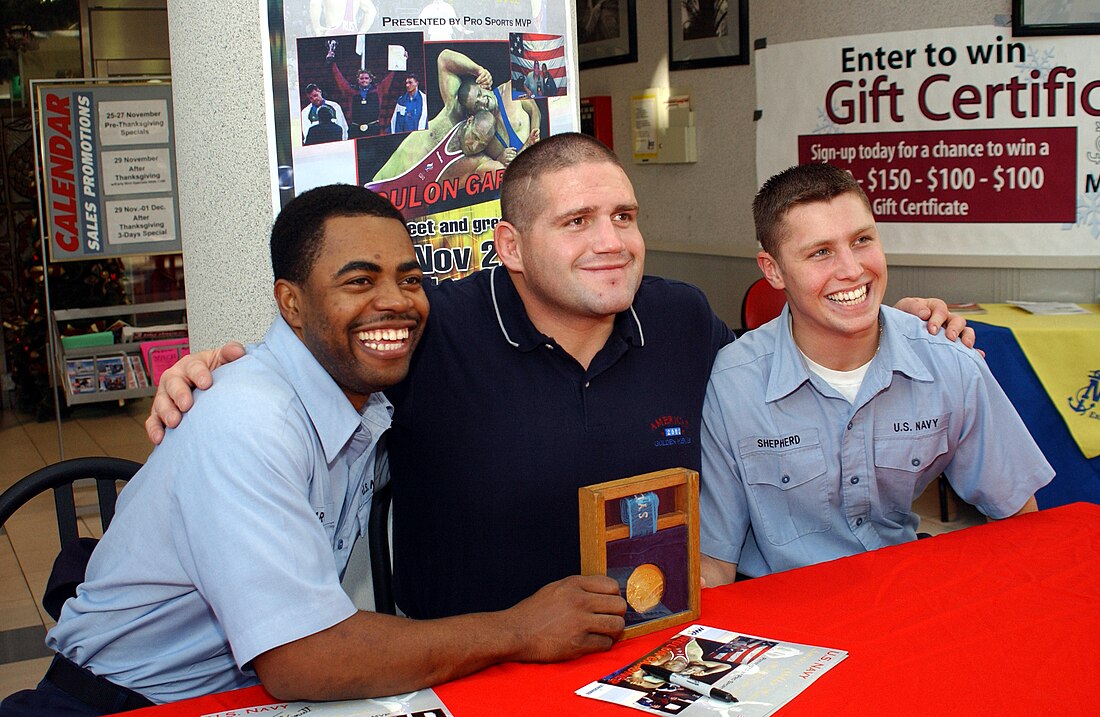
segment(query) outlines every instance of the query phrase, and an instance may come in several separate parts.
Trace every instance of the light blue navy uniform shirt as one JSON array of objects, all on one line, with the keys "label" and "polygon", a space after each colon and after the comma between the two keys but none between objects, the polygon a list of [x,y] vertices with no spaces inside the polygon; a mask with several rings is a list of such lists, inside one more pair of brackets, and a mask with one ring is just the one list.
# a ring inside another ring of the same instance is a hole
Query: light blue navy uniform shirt
[{"label": "light blue navy uniform shirt", "polygon": [[218,369],[212,389],[195,393],[195,405],[178,428],[172,430],[120,496],[118,514],[89,562],[86,581],[65,605],[58,625],[48,633],[47,644],[81,666],[160,703],[257,684],[249,662],[262,652],[329,628],[357,611],[339,584],[355,539],[365,530],[373,491],[375,446],[390,422],[391,406],[381,394],[373,394],[360,416],[337,385],[282,319],[277,317],[261,344],[249,347],[248,356]]},{"label": "light blue navy uniform shirt", "polygon": [[940,335],[929,335],[921,319],[882,306],[880,346],[853,404],[807,368],[790,332],[787,307],[781,316],[722,349],[715,360],[704,406],[702,431],[701,548],[705,554],[738,565],[738,572],[755,577],[916,539],[919,516],[912,511],[912,501],[943,471],[958,495],[988,516],[999,519],[1016,513],[1036,490],[1050,481],[1054,473],[978,353]]}]

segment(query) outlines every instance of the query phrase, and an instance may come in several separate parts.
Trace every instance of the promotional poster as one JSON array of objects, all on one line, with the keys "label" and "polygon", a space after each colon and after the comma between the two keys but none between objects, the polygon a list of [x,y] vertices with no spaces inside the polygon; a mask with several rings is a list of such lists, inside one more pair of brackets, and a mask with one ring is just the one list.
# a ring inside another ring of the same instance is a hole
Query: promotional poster
[{"label": "promotional poster", "polygon": [[85,260],[97,257],[172,253],[181,249],[176,192],[175,156],[173,140],[171,84],[165,83],[102,84],[34,82],[35,108],[40,143],[39,158],[44,176],[44,204],[51,261]]},{"label": "promotional poster", "polygon": [[757,162],[759,182],[796,163],[827,162],[852,171],[868,196],[888,250],[914,254],[1100,257],[1100,45],[1091,37],[1012,37],[1009,28],[990,26],[889,33],[773,45],[755,52],[760,119],[757,125]]},{"label": "promotional poster", "polygon": [[544,136],[579,129],[572,9],[563,3],[552,7],[543,0],[425,0],[386,5],[368,0],[269,0],[268,8],[278,180],[283,203],[309,189],[329,183],[354,183],[385,195],[404,214],[425,274],[434,280],[453,278],[497,264],[491,232],[499,218],[499,186],[503,172],[515,156]]}]

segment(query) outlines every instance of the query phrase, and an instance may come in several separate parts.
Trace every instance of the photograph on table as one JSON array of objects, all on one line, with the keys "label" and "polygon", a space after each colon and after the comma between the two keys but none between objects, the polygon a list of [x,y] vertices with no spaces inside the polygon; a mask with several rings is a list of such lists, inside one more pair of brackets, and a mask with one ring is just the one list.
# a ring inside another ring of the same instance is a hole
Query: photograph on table
[{"label": "photograph on table", "polygon": [[624,637],[633,637],[694,619],[699,616],[698,473],[685,469],[670,469],[579,488],[580,534],[582,574],[606,574],[618,582],[621,594],[628,604]]}]

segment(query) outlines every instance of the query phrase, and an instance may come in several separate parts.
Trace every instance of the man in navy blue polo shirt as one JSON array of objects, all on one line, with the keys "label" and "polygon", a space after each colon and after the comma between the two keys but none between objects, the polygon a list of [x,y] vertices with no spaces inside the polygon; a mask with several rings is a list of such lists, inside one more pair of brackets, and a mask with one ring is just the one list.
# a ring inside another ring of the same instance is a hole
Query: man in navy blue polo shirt
[{"label": "man in navy blue polo shirt", "polygon": [[538,589],[550,575],[579,573],[577,490],[580,486],[669,467],[699,468],[698,421],[712,358],[733,336],[695,286],[643,275],[645,245],[637,224],[638,204],[629,180],[612,151],[584,135],[557,135],[520,153],[510,166],[501,193],[502,218],[494,237],[503,266],[435,287],[429,296],[438,321],[430,327],[411,368],[418,376],[390,394],[397,408],[389,437],[393,477],[395,598],[409,616],[451,615],[509,605]]},{"label": "man in navy blue polo shirt", "polygon": [[[393,481],[394,580],[397,605],[412,618],[440,617],[513,605],[546,583],[579,571],[577,487],[671,467],[700,468],[699,427],[704,393],[714,356],[734,336],[712,312],[701,290],[680,282],[643,276],[645,246],[637,224],[638,207],[633,188],[614,152],[581,133],[549,137],[521,152],[507,170],[501,192],[501,220],[493,234],[503,266],[428,289],[433,313],[404,383],[386,392],[397,408],[388,440]],[[210,385],[205,367],[233,357],[235,348],[199,354],[164,375],[147,427],[153,440],[181,419],[174,402],[190,405],[188,380]],[[932,316],[924,300],[903,300],[914,312]],[[930,323],[943,321],[945,306],[939,301]]]}]

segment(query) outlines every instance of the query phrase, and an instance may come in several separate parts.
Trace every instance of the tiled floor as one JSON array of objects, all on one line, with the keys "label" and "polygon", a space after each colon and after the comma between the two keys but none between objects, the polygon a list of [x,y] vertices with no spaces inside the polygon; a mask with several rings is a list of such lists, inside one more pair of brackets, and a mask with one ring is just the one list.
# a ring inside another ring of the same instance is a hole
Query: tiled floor
[{"label": "tiled floor", "polygon": [[[17,512],[0,533],[0,698],[16,690],[35,686],[49,664],[49,652],[43,643],[45,632],[54,622],[41,607],[40,598],[59,547],[55,515],[51,494],[39,497]],[[76,406],[62,424],[65,458],[93,455],[109,455],[144,462],[152,448],[144,434],[143,423],[149,409],[149,399],[127,402],[125,406],[110,402]],[[57,424],[53,421],[38,423],[34,418],[3,407],[0,411],[0,490],[4,490],[24,476],[60,459]],[[88,509],[82,509],[82,534],[99,536],[100,528],[93,489],[78,489],[77,498],[80,505],[88,504]]]},{"label": "tiled floor", "polygon": [[[46,494],[20,510],[0,533],[0,698],[19,689],[34,687],[44,673],[50,659],[43,643],[45,632],[54,623],[41,609],[40,600],[53,560],[59,549],[52,499]],[[145,438],[143,423],[149,407],[149,400],[130,401],[120,408],[115,402],[77,406],[62,424],[65,458],[88,455],[110,455],[144,462],[152,448]],[[34,418],[0,408],[0,491],[34,470],[60,460],[56,422],[37,423]],[[921,531],[938,534],[984,521],[970,506],[953,501],[954,519],[946,523],[940,522],[938,498],[934,485],[916,502],[917,510],[922,516]],[[87,515],[82,518],[86,535],[99,536],[99,524],[94,505],[94,491],[90,490],[80,504],[88,503]]]}]

